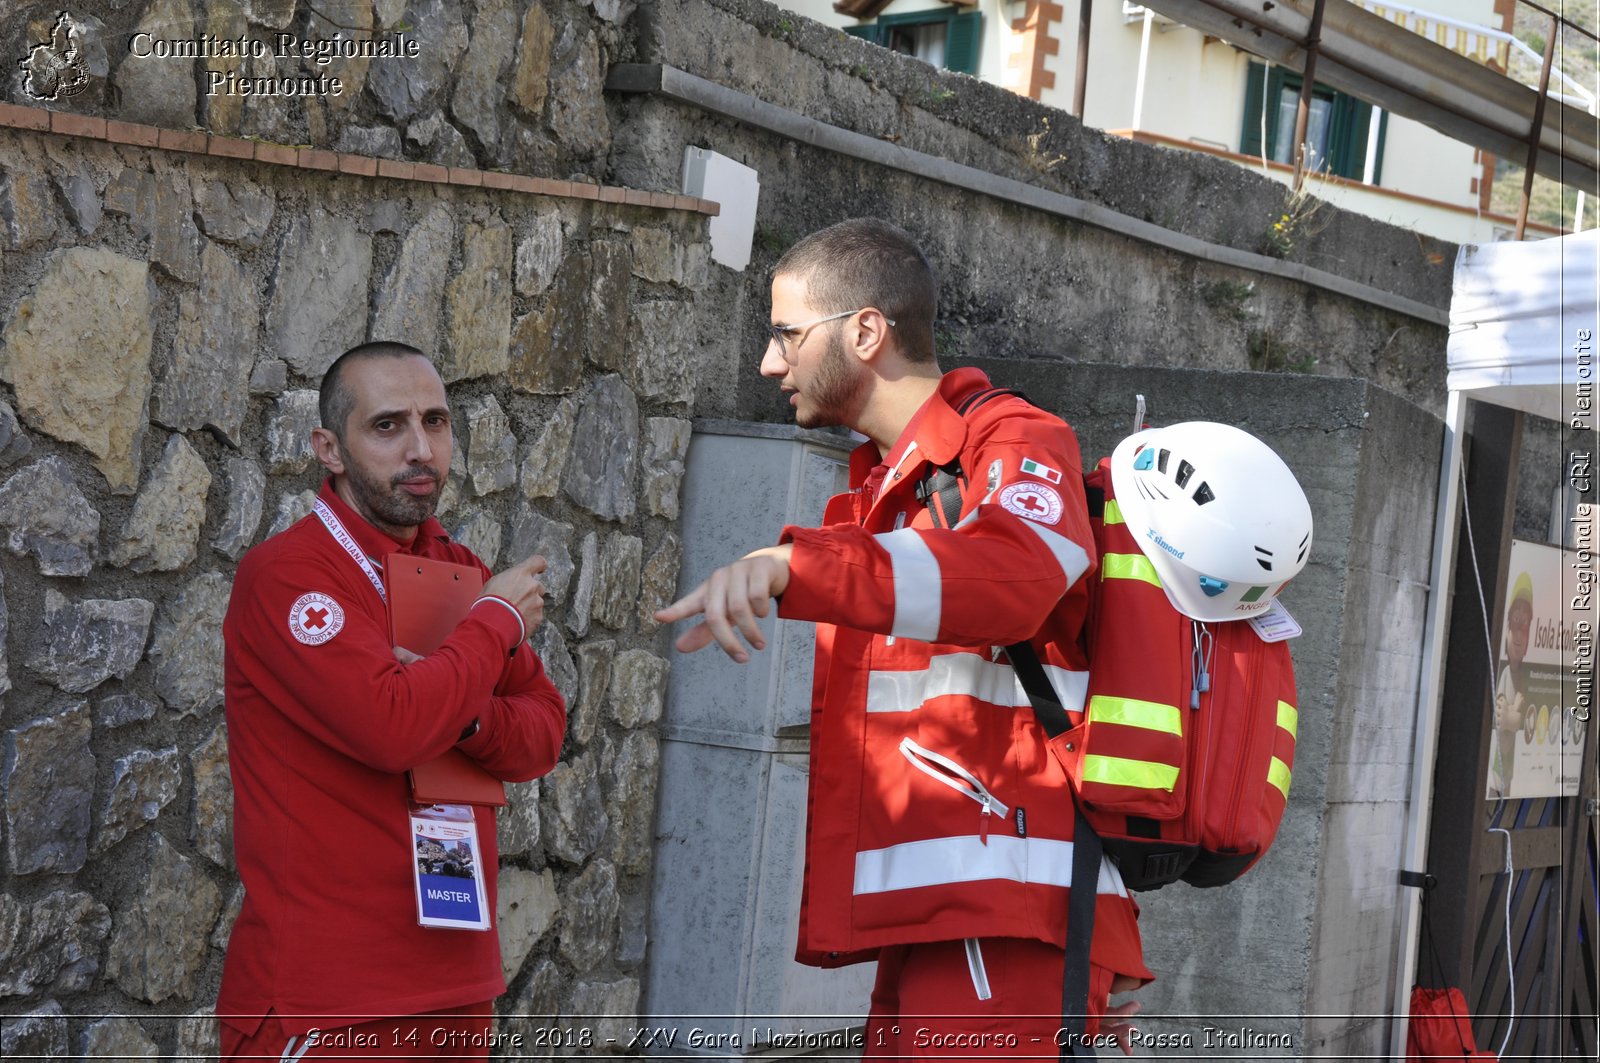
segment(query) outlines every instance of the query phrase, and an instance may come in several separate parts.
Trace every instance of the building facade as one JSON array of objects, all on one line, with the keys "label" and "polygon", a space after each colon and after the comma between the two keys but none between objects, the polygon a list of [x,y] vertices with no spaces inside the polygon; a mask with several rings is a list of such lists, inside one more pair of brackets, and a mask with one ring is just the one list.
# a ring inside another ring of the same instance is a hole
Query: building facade
[{"label": "building facade", "polygon": [[[1303,77],[1127,0],[1102,0],[1092,6],[1082,121],[1087,125],[1157,145],[1218,154],[1289,184],[1293,177],[1295,116]],[[1510,238],[1516,219],[1489,209],[1496,157],[1421,124],[1320,84],[1314,88],[1307,133],[1311,194],[1346,209],[1459,243]],[[1078,7],[1056,0],[978,0],[970,5],[937,0],[781,0],[782,6],[851,34],[950,70],[967,73],[1064,110],[1073,110],[1079,31]],[[1365,0],[1366,9],[1457,52],[1529,82],[1537,82],[1538,57],[1509,34],[1516,0],[1424,0],[1428,9]],[[1588,109],[1594,101],[1557,72],[1551,88]],[[1530,224],[1530,236],[1552,235],[1556,230]]]}]

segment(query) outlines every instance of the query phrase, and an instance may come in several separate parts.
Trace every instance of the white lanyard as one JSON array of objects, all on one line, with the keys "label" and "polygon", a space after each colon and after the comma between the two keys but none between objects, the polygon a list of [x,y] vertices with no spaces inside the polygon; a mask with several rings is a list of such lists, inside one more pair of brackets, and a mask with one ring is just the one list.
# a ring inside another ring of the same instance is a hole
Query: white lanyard
[{"label": "white lanyard", "polygon": [[386,592],[381,578],[368,558],[333,511],[322,499],[318,498],[315,502],[315,511],[330,534],[362,570],[386,604]]}]

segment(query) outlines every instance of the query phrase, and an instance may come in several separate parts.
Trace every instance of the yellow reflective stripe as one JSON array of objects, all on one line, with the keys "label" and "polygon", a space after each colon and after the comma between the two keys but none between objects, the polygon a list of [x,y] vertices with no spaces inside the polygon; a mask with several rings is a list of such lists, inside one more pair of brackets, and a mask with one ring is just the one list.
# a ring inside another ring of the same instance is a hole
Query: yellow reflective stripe
[{"label": "yellow reflective stripe", "polygon": [[1125,523],[1119,504],[1115,498],[1105,500],[1103,506],[1103,524],[1108,525],[1121,524]]},{"label": "yellow reflective stripe", "polygon": [[1181,737],[1181,714],[1176,706],[1128,698],[1097,695],[1090,699],[1088,710],[1090,720],[1148,729]]},{"label": "yellow reflective stripe", "polygon": [[1287,801],[1291,779],[1291,769],[1279,758],[1273,757],[1271,763],[1268,775],[1268,782],[1279,790]]},{"label": "yellow reflective stripe", "polygon": [[1165,764],[1121,758],[1089,755],[1082,762],[1082,781],[1103,784],[1162,790],[1170,792],[1174,789],[1179,772],[1176,766]]},{"label": "yellow reflective stripe", "polygon": [[1102,579],[1131,579],[1144,581],[1158,587],[1162,586],[1155,568],[1148,558],[1141,554],[1116,554],[1108,553],[1102,557]]},{"label": "yellow reflective stripe", "polygon": [[1277,726],[1287,731],[1293,739],[1297,739],[1298,713],[1296,707],[1280,700],[1277,704]]}]

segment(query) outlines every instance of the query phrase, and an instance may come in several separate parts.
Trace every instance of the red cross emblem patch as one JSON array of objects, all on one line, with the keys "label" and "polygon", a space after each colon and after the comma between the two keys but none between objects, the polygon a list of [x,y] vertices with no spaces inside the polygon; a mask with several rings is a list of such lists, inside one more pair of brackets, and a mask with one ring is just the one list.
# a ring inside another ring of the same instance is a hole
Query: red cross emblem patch
[{"label": "red cross emblem patch", "polygon": [[998,501],[1003,508],[1017,515],[1042,524],[1057,524],[1063,514],[1064,504],[1059,492],[1049,485],[1034,481],[1024,481],[1008,486],[1000,493]]},{"label": "red cross emblem patch", "polygon": [[289,630],[296,640],[307,645],[319,645],[330,640],[342,629],[344,622],[344,610],[331,596],[318,592],[309,592],[299,597],[294,604],[289,615]]}]

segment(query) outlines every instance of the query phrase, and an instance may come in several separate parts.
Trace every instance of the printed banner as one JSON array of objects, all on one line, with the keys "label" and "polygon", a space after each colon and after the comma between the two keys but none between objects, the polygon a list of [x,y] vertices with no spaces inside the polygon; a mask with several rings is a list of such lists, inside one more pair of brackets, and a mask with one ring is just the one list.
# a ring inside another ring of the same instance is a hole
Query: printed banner
[{"label": "printed banner", "polygon": [[1573,796],[1577,793],[1592,680],[1594,607],[1592,579],[1579,578],[1581,572],[1593,570],[1593,550],[1565,551],[1555,546],[1512,540],[1492,711],[1493,723],[1486,795],[1488,799]]}]

